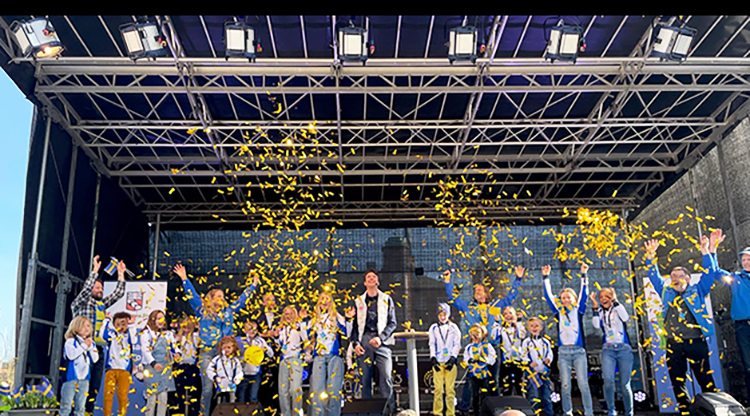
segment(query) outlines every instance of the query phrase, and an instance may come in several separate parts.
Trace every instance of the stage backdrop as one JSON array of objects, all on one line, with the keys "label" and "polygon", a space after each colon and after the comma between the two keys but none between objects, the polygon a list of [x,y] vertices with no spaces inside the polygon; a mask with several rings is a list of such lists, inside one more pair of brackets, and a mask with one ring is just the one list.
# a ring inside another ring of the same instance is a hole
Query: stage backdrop
[{"label": "stage backdrop", "polygon": [[[142,281],[126,281],[125,295],[107,310],[111,315],[123,311],[135,316],[135,322],[128,327],[134,344],[133,351],[134,365],[139,364],[141,360],[141,347],[138,335],[141,329],[145,327],[150,313],[155,310],[165,311],[167,298],[167,282]],[[145,405],[145,400],[143,396],[143,383],[133,376],[133,382],[128,396],[129,400],[128,414],[141,414]],[[96,401],[94,416],[103,415],[103,386],[99,392]],[[116,286],[116,282],[104,282],[104,297],[113,292]],[[117,398],[115,394],[113,409],[117,409]]]},{"label": "stage backdrop", "polygon": [[[660,413],[674,413],[678,411],[666,362],[666,338],[657,332],[663,308],[660,295],[656,293],[648,278],[644,278],[644,283],[646,302],[646,307],[650,324],[652,358],[656,382],[656,388],[658,396],[656,401],[659,407]],[[709,350],[710,364],[715,384],[720,390],[724,391],[720,354],[715,336],[707,339]],[[690,381],[687,385],[691,395],[701,391],[700,387],[691,372]],[[707,311],[713,326],[713,313],[709,294],[706,301]],[[698,284],[701,274],[691,274],[691,284]]]}]

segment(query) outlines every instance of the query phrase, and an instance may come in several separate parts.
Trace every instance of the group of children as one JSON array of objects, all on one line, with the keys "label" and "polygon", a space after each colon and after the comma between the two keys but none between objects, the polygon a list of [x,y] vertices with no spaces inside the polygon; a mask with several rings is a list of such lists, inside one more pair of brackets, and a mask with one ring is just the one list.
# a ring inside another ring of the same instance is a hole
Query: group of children
[{"label": "group of children", "polygon": [[[105,416],[110,416],[115,393],[119,404],[118,415],[126,415],[132,374],[144,380],[146,415],[166,415],[169,392],[176,391],[184,400],[186,415],[197,415],[197,396],[190,400],[191,392],[207,390],[195,387],[202,381],[210,383],[212,395],[216,402],[257,402],[263,367],[272,359],[278,360],[279,407],[282,416],[299,415],[302,411],[302,369],[305,364],[312,364],[309,402],[312,416],[340,416],[344,369],[343,339],[348,337],[347,320],[353,317],[349,310],[346,318],[337,312],[330,290],[323,289],[311,314],[291,306],[285,307],[277,325],[261,336],[257,321],[244,322],[244,336],[222,335],[215,347],[208,348],[196,332],[196,318],[185,317],[175,335],[167,329],[164,311],[152,311],[145,327],[139,333],[142,362],[135,362],[132,357],[133,343],[128,327],[132,317],[123,311],[105,320],[98,336],[106,342],[104,405]],[[478,415],[484,398],[501,388],[508,394],[527,394],[538,412],[552,415],[550,365],[554,357],[550,340],[542,335],[542,320],[536,317],[528,319],[525,326],[518,321],[516,311],[511,305],[525,270],[517,267],[517,279],[511,294],[492,303],[495,307],[502,306],[502,322],[489,313],[486,293],[475,289],[475,303],[458,308],[464,317],[475,317],[467,332],[470,340],[458,363],[463,337],[457,325],[450,321],[450,306],[444,302],[438,306],[438,322],[429,328],[429,342],[435,388],[434,415],[455,416],[455,385],[458,365],[466,366],[471,405]],[[571,415],[570,385],[571,370],[575,369],[586,416],[593,415],[587,377],[587,363],[581,327],[588,290],[585,265],[581,267],[582,283],[580,295],[567,287],[557,296],[552,294],[549,280],[550,266],[542,267],[545,296],[558,321],[559,355],[563,411]],[[90,374],[90,365],[100,359],[93,345],[92,322],[80,315],[72,321],[66,335],[64,358],[69,361],[61,391],[61,416],[69,416],[74,402],[76,416],[83,416],[83,404]],[[621,369],[627,415],[632,416],[632,397],[629,386],[632,357],[625,328],[628,315],[623,306],[617,303],[612,289],[605,289],[599,295],[601,309],[593,297],[595,312],[593,324],[604,331],[603,363],[606,357],[614,359],[604,377],[614,379],[615,362]],[[605,394],[609,408],[614,410],[614,387],[605,380]],[[209,362],[201,363],[207,351],[211,353]],[[262,351],[261,359],[249,357]],[[215,297],[208,293],[208,302]]]},{"label": "group of children", "polygon": [[[189,408],[179,413],[198,415],[195,404],[198,398],[188,399],[192,391],[201,391],[199,374],[212,382],[214,403],[231,402],[257,402],[263,367],[274,358],[274,349],[269,344],[277,344],[279,355],[279,408],[282,416],[300,415],[303,407],[302,381],[303,365],[312,364],[310,405],[312,416],[336,416],[340,415],[344,371],[343,367],[342,338],[347,331],[346,318],[337,312],[331,292],[322,290],[310,317],[305,309],[298,312],[294,306],[285,306],[278,325],[267,334],[269,340],[262,338],[256,320],[245,321],[243,337],[223,336],[214,350],[215,354],[202,373],[198,366],[201,343],[196,333],[196,320],[191,317],[184,318],[176,335],[167,329],[163,311],[152,311],[145,327],[138,332],[141,349],[141,362],[135,362],[133,351],[134,341],[128,328],[132,318],[128,313],[120,312],[104,320],[99,336],[107,343],[104,397],[104,415],[110,416],[115,393],[118,401],[118,416],[127,414],[129,393],[133,375],[143,380],[146,403],[145,416],[166,415],[169,391],[184,397],[183,404]],[[72,411],[77,416],[83,416],[92,365],[100,359],[94,344],[93,325],[87,317],[79,316],[72,320],[65,335],[63,384],[61,390],[61,416],[68,416]]]},{"label": "group of children", "polygon": [[[522,394],[523,378],[527,378],[529,398],[534,403],[541,401],[544,413],[552,416],[551,387],[549,376],[549,366],[553,358],[552,346],[549,340],[541,335],[542,327],[541,319],[534,317],[528,320],[525,329],[517,320],[516,310],[509,305],[503,309],[504,324],[494,323],[492,333],[488,334],[485,326],[476,322],[469,330],[470,343],[465,347],[462,360],[466,368],[472,394],[472,406],[475,415],[479,415],[482,402],[496,386],[490,369],[498,360],[498,354],[493,344],[497,343],[502,344],[500,361],[502,378],[507,391],[511,394]],[[433,414],[442,416],[444,409],[446,416],[455,416],[455,383],[457,375],[458,356],[461,349],[461,334],[457,325],[450,321],[450,306],[442,302],[438,307],[438,321],[429,328],[429,343],[435,389],[433,407]]]},{"label": "group of children", "polygon": [[[516,267],[516,279],[509,294],[490,303],[485,286],[475,285],[474,302],[468,304],[455,296],[448,270],[444,274],[449,301],[461,311],[468,328],[470,342],[464,349],[463,360],[469,379],[464,388],[462,411],[468,410],[467,391],[475,415],[480,414],[482,402],[486,396],[503,392],[510,395],[522,395],[526,392],[536,412],[549,416],[553,415],[551,393],[550,366],[554,358],[552,344],[549,338],[542,336],[543,322],[537,317],[528,318],[525,328],[519,321],[516,310],[510,305],[515,297],[525,271],[524,267]],[[544,295],[558,323],[558,366],[560,373],[562,408],[565,415],[572,415],[571,384],[573,369],[581,393],[585,416],[594,416],[588,380],[588,362],[582,327],[588,295],[588,264],[581,265],[581,288],[579,294],[570,288],[563,288],[558,296],[553,295],[549,278],[551,266],[542,267]],[[602,366],[605,397],[609,415],[615,415],[615,372],[618,367],[626,416],[633,416],[633,398],[630,383],[633,355],[627,336],[628,311],[618,302],[613,288],[605,288],[591,298],[594,307],[593,326],[603,331]],[[429,338],[435,388],[433,414],[440,415],[454,416],[457,409],[454,403],[457,360],[462,337],[457,325],[449,321],[450,309],[448,303],[438,306],[438,322],[430,327]],[[490,312],[502,305],[502,321]]]}]

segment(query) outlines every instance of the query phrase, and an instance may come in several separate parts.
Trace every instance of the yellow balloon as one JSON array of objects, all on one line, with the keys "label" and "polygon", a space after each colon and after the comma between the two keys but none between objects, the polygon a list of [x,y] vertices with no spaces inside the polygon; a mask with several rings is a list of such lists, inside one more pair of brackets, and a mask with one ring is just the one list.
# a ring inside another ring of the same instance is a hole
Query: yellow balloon
[{"label": "yellow balloon", "polygon": [[260,365],[264,358],[264,352],[262,348],[258,346],[250,346],[245,350],[244,357],[244,361],[252,365]]}]

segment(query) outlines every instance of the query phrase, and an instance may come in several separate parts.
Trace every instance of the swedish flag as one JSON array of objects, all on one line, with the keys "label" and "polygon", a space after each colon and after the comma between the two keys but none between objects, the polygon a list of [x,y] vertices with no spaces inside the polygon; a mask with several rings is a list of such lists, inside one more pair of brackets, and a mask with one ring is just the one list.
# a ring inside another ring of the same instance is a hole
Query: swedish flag
[{"label": "swedish flag", "polygon": [[12,398],[17,402],[19,401],[22,395],[23,387],[21,386],[17,386],[12,392]]},{"label": "swedish flag", "polygon": [[45,377],[43,377],[42,382],[42,383],[39,387],[40,393],[45,397],[49,398],[54,397],[54,390],[50,381]]},{"label": "swedish flag", "polygon": [[108,264],[104,270],[107,273],[111,276],[113,275],[117,268],[117,266],[119,262],[116,258],[112,257],[111,258],[110,263]]},{"label": "swedish flag", "polygon": [[0,383],[0,397],[7,397],[11,396],[11,388],[9,384],[2,382],[4,383]]}]

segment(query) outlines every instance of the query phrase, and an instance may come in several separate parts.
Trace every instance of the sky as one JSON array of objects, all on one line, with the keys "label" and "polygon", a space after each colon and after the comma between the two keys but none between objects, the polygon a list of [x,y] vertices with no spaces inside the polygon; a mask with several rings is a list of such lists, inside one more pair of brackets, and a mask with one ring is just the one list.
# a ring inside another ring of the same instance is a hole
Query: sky
[{"label": "sky", "polygon": [[0,70],[0,141],[4,152],[0,159],[0,202],[0,252],[0,286],[7,290],[0,290],[0,360],[14,357],[16,310],[16,294],[19,252],[23,218],[25,187],[29,146],[29,137],[33,112],[33,104],[27,100],[5,71]]}]

